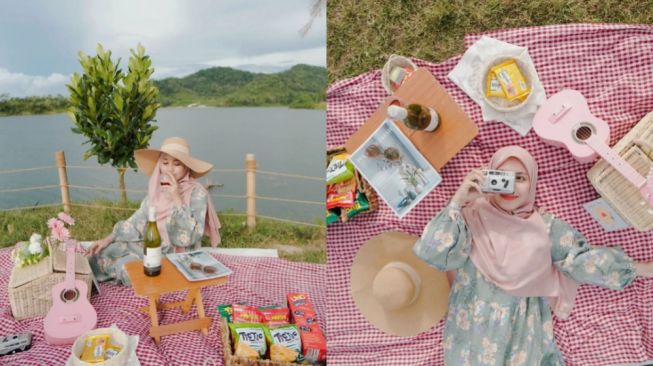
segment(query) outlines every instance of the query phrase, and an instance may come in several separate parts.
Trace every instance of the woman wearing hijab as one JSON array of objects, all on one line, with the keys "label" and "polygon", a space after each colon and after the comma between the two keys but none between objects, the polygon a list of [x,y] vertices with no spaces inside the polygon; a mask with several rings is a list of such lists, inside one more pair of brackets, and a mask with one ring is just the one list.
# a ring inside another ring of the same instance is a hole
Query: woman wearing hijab
[{"label": "woman wearing hijab", "polygon": [[156,207],[157,227],[162,240],[162,253],[200,249],[202,235],[209,235],[213,247],[217,246],[221,241],[219,232],[220,224],[209,193],[196,179],[208,173],[213,165],[191,157],[188,143],[183,138],[173,137],[165,140],[160,149],[143,149],[135,151],[135,158],[139,168],[149,176],[148,195],[142,202],[139,209],[128,219],[117,223],[110,235],[93,243],[87,252],[92,269],[98,281],[110,281],[130,286],[129,278],[123,267],[126,262],[143,259],[143,241],[148,218],[148,208],[152,206]]},{"label": "woman wearing hijab", "polygon": [[534,205],[537,179],[537,165],[533,157],[525,150],[515,145],[499,149],[491,159],[489,169],[516,172],[515,190],[513,194],[481,194],[480,187],[484,178],[482,170],[474,170],[468,174],[448,205],[429,223],[413,249],[415,255],[442,271],[455,270],[455,279],[451,289],[443,342],[446,365],[564,365],[564,360],[554,340],[551,311],[563,320],[571,313],[578,284],[586,283],[619,290],[629,285],[637,275],[653,276],[653,263],[635,263],[617,247],[591,247],[583,236],[571,226],[547,213],[540,212]]}]

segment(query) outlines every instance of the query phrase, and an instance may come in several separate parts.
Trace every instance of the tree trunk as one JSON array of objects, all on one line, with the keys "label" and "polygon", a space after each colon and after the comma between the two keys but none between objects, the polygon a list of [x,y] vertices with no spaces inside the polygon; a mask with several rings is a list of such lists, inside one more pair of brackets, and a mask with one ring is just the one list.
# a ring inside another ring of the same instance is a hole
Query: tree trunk
[{"label": "tree trunk", "polygon": [[118,168],[119,178],[119,184],[121,199],[121,203],[124,204],[127,202],[127,197],[125,183],[125,176],[126,168]]}]

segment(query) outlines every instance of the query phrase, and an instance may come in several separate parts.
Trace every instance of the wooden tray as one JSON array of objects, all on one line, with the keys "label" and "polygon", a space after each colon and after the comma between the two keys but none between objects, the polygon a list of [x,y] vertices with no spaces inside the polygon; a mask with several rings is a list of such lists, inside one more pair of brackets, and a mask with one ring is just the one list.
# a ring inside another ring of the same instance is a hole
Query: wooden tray
[{"label": "wooden tray", "polygon": [[412,102],[422,104],[432,108],[438,112],[440,119],[440,126],[433,132],[414,131],[398,123],[397,125],[416,147],[433,166],[438,171],[456,154],[478,134],[477,126],[453,100],[444,88],[427,69],[419,68],[402,85],[397,92],[386,99],[358,131],[352,135],[345,145],[348,152],[353,153],[379,126],[386,119],[386,109],[389,103],[398,98],[408,103]]}]

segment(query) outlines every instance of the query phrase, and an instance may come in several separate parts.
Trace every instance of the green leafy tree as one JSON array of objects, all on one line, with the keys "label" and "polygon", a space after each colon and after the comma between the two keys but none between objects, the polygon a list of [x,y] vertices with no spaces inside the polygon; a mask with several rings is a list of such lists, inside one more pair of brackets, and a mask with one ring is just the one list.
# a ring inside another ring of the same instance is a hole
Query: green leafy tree
[{"label": "green leafy tree", "polygon": [[71,78],[71,83],[67,85],[70,92],[70,105],[69,114],[74,124],[72,131],[88,138],[83,144],[91,143],[91,148],[84,153],[84,160],[96,155],[100,164],[109,163],[118,170],[122,201],[127,201],[124,178],[127,167],[137,169],[133,153],[135,149],[146,148],[157,126],[154,125],[156,112],[160,105],[157,101],[158,89],[150,79],[154,71],[149,56],[145,55],[145,49],[139,44],[135,52],[132,48],[126,74],[119,68],[120,58],[115,64],[111,58],[111,51],[106,51],[99,43],[96,50],[97,56],[91,57],[80,51],[79,61],[83,69],[83,75],[75,73]]}]

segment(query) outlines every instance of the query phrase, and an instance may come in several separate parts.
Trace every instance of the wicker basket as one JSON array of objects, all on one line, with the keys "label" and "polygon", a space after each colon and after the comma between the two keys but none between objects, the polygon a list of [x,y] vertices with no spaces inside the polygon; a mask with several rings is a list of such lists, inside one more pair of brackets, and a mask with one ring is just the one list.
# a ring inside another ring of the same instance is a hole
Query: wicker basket
[{"label": "wicker basket", "polygon": [[233,353],[233,348],[230,337],[230,333],[227,321],[225,319],[221,319],[221,334],[225,364],[225,366],[298,366],[301,364],[260,359],[260,360],[249,359],[247,358],[235,356]]},{"label": "wicker basket", "polygon": [[[64,281],[66,268],[66,253],[58,248],[54,248],[48,245],[50,255],[36,264],[21,268],[14,266],[8,285],[8,293],[12,312],[15,319],[19,320],[47,314],[52,305],[52,297],[51,290],[54,285]],[[75,264],[76,279],[84,281],[88,287],[87,296],[90,300],[92,285],[92,272],[87,259],[79,253],[76,253]]]},{"label": "wicker basket", "polygon": [[[594,187],[607,202],[621,215],[623,219],[639,231],[648,231],[653,229],[653,214],[648,211],[652,208],[646,204],[642,204],[643,200],[638,189],[605,161],[601,159],[588,171],[587,176]],[[618,142],[612,149],[621,155],[628,162],[643,176],[647,175],[653,163],[653,111],[647,115]]]},{"label": "wicker basket", "polygon": [[[361,214],[369,213],[375,211],[378,207],[378,198],[377,194],[373,189],[369,183],[364,179],[360,173],[356,170],[357,189],[364,194],[368,201],[369,205],[369,209],[360,213]],[[333,148],[327,150],[326,162],[327,167],[333,156],[343,153],[347,152],[344,146],[341,146]]]}]

